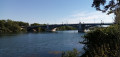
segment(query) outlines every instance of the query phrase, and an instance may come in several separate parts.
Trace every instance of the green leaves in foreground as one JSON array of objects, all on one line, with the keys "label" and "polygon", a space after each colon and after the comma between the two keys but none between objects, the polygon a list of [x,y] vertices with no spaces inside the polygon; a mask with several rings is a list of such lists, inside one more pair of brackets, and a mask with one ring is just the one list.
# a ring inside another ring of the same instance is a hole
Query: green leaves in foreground
[{"label": "green leaves in foreground", "polygon": [[81,57],[120,57],[119,53],[120,55],[120,29],[119,25],[114,25],[106,28],[102,28],[96,29],[95,30],[88,33],[84,36],[85,40],[82,42],[85,43],[85,48],[84,48],[86,52],[85,51],[85,55],[84,53]]},{"label": "green leaves in foreground", "polygon": [[85,53],[81,56],[80,56],[80,52],[75,49],[73,51],[69,51],[62,54],[62,57],[116,57],[120,57],[120,26],[118,25],[112,25],[112,26],[105,28],[96,28],[95,30],[91,31],[84,35],[84,40],[85,41],[81,42],[85,44],[84,51],[85,49]]},{"label": "green leaves in foreground", "polygon": [[62,57],[79,57],[80,52],[76,49],[73,49],[73,51],[69,51],[65,52],[62,53]]}]

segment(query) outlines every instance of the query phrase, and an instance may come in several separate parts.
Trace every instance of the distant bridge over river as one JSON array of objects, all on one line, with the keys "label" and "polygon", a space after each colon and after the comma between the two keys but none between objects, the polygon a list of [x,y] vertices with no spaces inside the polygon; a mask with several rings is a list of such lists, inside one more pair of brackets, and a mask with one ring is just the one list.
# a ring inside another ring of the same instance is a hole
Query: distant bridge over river
[{"label": "distant bridge over river", "polygon": [[111,25],[115,23],[80,23],[78,24],[57,24],[45,25],[35,26],[31,26],[27,27],[28,32],[29,31],[34,29],[40,27],[46,30],[47,31],[56,31],[57,27],[66,26],[70,26],[74,27],[78,29],[78,32],[82,32],[86,29],[90,28],[91,27],[98,26],[107,25]]}]

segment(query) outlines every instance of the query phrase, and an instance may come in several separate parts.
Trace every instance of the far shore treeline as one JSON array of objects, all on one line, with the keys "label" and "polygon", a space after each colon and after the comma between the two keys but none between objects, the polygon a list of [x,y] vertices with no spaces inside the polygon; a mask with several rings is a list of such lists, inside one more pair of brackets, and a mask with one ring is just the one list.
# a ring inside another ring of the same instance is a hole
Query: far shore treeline
[{"label": "far shore treeline", "polygon": [[22,28],[22,27],[26,27],[29,26],[29,23],[19,21],[15,21],[11,20],[7,19],[9,20],[0,20],[0,32],[19,32],[24,31],[25,32],[27,30],[23,29]]},{"label": "far shore treeline", "polygon": [[[27,27],[30,26],[36,26],[41,25],[45,25],[47,24],[42,24],[36,23],[30,24],[26,22],[18,21],[14,21],[9,19],[7,20],[0,20],[0,33],[9,32],[33,32],[35,31],[27,31]],[[64,26],[62,27],[58,27],[57,31],[58,30],[75,30],[75,28],[68,26]],[[46,30],[44,29],[43,29],[40,27],[36,28],[36,31],[35,32],[42,32]]]}]

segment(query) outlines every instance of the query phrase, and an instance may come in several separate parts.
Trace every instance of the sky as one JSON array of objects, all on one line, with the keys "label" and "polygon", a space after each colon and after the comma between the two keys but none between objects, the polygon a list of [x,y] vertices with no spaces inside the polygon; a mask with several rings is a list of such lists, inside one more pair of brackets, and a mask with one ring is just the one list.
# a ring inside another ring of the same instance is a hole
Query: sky
[{"label": "sky", "polygon": [[91,0],[0,0],[0,20],[5,20],[10,19],[16,21],[20,21],[27,22],[31,24],[32,23],[49,24],[63,24],[61,23],[65,24],[67,23],[69,24],[82,22],[87,23],[100,23],[102,19],[102,21],[108,23],[113,22],[114,16],[113,14],[109,15],[106,15],[106,13],[104,13],[94,10],[96,9],[91,7],[93,1]]}]

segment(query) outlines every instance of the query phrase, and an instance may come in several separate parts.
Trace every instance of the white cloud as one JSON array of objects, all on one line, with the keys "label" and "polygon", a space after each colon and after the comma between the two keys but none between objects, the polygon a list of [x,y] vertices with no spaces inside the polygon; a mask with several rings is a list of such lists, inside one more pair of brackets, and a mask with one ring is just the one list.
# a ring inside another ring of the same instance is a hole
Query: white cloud
[{"label": "white cloud", "polygon": [[63,18],[63,20],[68,22],[69,23],[77,23],[81,22],[88,23],[95,23],[93,22],[97,23],[100,23],[102,19],[102,21],[108,23],[113,22],[113,19],[114,15],[113,14],[107,15],[106,14],[106,13],[99,12],[95,11],[97,12],[82,12],[71,15],[69,17]]}]

